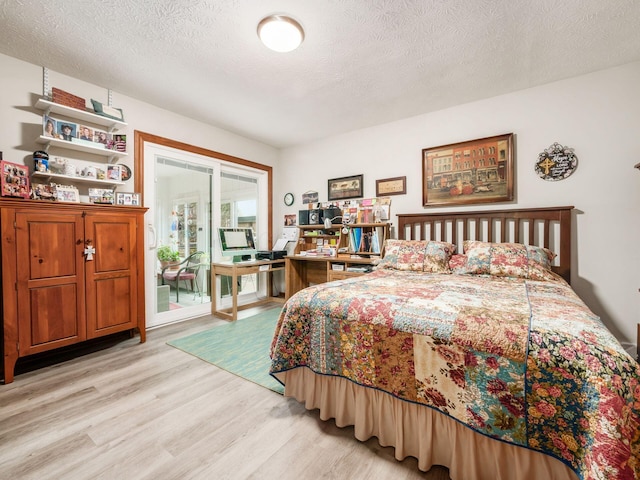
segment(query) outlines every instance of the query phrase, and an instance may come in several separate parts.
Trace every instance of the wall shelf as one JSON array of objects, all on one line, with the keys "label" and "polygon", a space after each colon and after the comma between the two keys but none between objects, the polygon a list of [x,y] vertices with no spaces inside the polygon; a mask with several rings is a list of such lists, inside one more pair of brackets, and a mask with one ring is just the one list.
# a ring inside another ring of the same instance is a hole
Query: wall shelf
[{"label": "wall shelf", "polygon": [[87,177],[77,176],[72,176],[47,172],[42,172],[36,171],[32,173],[32,178],[40,178],[49,180],[49,181],[58,179],[68,181],[85,183],[89,184],[114,186],[124,185],[124,182],[115,180],[105,179],[100,179]]},{"label": "wall shelf", "polygon": [[44,111],[46,115],[53,113],[70,117],[90,123],[106,127],[110,130],[119,129],[127,126],[127,123],[86,111],[81,110],[56,103],[41,98],[36,102],[35,107]]},{"label": "wall shelf", "polygon": [[109,158],[109,162],[117,158],[127,157],[127,153],[94,146],[78,142],[69,141],[48,137],[42,135],[36,139],[36,143],[46,145],[47,152],[50,145],[51,146],[88,153],[104,156]]}]

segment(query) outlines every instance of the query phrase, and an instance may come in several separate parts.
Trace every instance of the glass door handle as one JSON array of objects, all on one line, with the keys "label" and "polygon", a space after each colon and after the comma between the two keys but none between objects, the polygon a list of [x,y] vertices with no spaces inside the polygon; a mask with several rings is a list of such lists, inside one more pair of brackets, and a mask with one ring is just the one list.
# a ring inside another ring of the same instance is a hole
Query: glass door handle
[{"label": "glass door handle", "polygon": [[155,229],[153,225],[152,224],[148,224],[149,236],[149,243],[148,247],[151,251],[152,250],[157,248],[157,234]]}]

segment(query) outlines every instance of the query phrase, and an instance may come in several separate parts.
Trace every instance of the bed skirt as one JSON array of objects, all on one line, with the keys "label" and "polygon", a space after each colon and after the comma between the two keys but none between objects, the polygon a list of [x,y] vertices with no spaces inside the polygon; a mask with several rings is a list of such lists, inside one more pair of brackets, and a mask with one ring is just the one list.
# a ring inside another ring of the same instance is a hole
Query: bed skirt
[{"label": "bed skirt", "polygon": [[427,471],[434,465],[441,465],[449,468],[451,480],[530,480],[534,479],[577,480],[577,476],[571,469],[558,460],[538,452],[491,439],[468,428],[447,416],[427,407],[397,399],[379,390],[360,386],[344,378],[316,374],[304,366],[274,375],[285,385],[285,395],[304,403],[307,410],[318,409],[322,420],[334,419],[338,427],[354,426],[356,439],[364,442],[375,435],[381,446],[394,446],[395,458],[401,460],[409,456],[417,457],[419,470]]}]

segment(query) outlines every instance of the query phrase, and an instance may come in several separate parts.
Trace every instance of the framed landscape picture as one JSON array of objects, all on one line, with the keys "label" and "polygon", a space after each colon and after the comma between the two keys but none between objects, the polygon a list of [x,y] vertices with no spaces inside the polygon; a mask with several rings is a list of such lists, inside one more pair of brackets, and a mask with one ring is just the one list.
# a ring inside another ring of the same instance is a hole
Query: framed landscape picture
[{"label": "framed landscape picture", "polygon": [[514,170],[513,133],[435,147],[422,149],[422,170],[423,206],[448,206],[513,201]]},{"label": "framed landscape picture", "polygon": [[328,180],[328,200],[330,201],[351,198],[359,198],[363,196],[363,175],[356,175],[354,176],[337,178]]},{"label": "framed landscape picture", "polygon": [[376,197],[393,195],[397,195],[406,194],[406,176],[401,176],[403,177],[398,177],[376,180]]}]

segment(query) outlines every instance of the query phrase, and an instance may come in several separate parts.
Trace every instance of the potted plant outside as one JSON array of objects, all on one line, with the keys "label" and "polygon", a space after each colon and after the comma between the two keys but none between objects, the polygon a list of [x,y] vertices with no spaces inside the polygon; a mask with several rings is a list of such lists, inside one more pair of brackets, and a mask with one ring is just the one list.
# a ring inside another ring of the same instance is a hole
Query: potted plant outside
[{"label": "potted plant outside", "polygon": [[170,246],[166,245],[160,246],[157,250],[157,257],[161,264],[161,267],[164,268],[169,265],[173,263],[177,263],[179,260],[179,253],[177,250],[173,250]]}]

